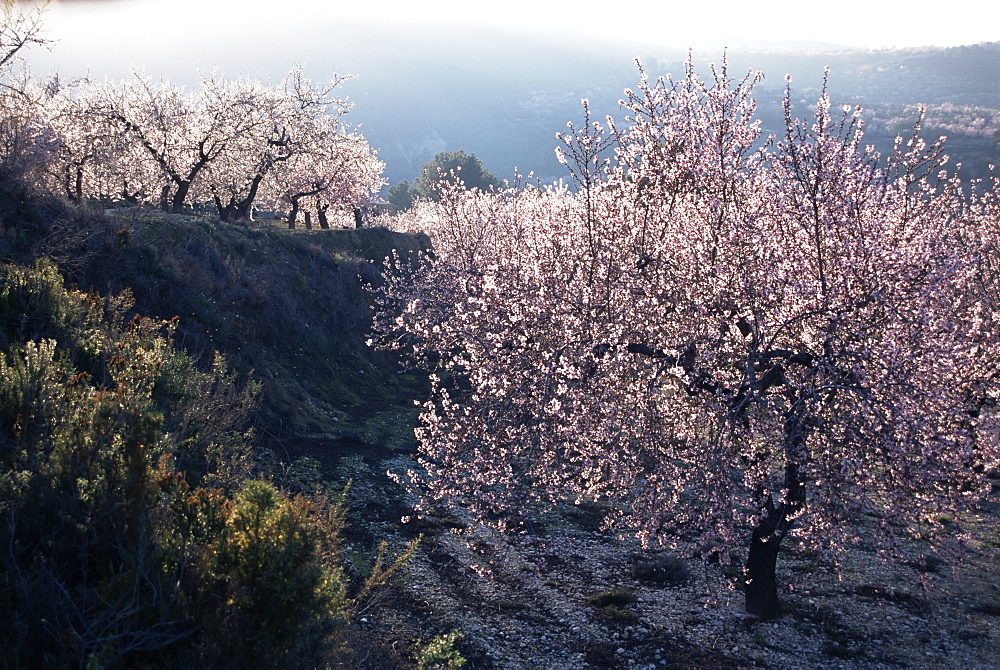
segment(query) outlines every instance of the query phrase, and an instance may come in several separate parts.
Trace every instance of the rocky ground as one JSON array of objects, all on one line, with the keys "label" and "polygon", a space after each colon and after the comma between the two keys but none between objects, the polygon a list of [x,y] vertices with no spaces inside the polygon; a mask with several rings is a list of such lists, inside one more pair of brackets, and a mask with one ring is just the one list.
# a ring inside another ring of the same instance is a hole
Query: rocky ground
[{"label": "rocky ground", "polygon": [[377,526],[400,541],[423,532],[421,547],[396,585],[353,627],[352,636],[370,650],[353,664],[363,668],[412,667],[414,655],[432,636],[459,629],[464,637],[454,645],[474,668],[899,668],[1000,668],[1000,584],[997,579],[1000,556],[1000,505],[995,501],[961,523],[979,538],[955,581],[950,568],[933,559],[921,566],[930,589],[921,588],[914,569],[886,564],[873,547],[862,545],[847,554],[839,568],[794,552],[793,545],[779,557],[779,580],[783,587],[784,615],[775,622],[758,622],[744,614],[742,597],[718,566],[668,553],[645,552],[635,540],[600,531],[597,511],[572,507],[550,514],[527,534],[512,536],[443,515],[396,526],[392,517],[407,510],[370,485],[355,492],[362,525]]}]

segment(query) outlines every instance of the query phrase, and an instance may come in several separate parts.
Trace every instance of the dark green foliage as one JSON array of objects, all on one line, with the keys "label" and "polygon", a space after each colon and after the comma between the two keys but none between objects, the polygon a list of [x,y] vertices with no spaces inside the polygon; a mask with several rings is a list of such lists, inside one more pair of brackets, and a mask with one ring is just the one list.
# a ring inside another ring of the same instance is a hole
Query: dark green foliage
[{"label": "dark green foliage", "polygon": [[323,500],[289,499],[268,483],[250,480],[231,499],[208,488],[190,490],[183,478],[166,474],[162,479],[168,510],[161,520],[171,568],[181,585],[179,596],[201,632],[195,649],[200,662],[210,667],[310,667],[333,650],[337,632],[347,622],[348,602],[337,562],[340,531],[343,525],[343,506]]},{"label": "dark green foliage", "polygon": [[455,151],[446,151],[436,154],[434,158],[421,166],[419,175],[412,185],[407,181],[398,182],[389,189],[387,199],[395,211],[400,212],[409,209],[419,200],[437,200],[442,187],[458,183],[468,190],[492,191],[498,188],[499,182],[495,174],[485,167],[475,154],[469,155],[461,149]]},{"label": "dark green foliage", "polygon": [[452,632],[434,637],[417,653],[416,666],[417,670],[432,670],[464,667],[467,661],[454,646],[456,642],[461,641],[464,637],[460,630],[453,630]]},{"label": "dark green foliage", "polygon": [[617,606],[622,606],[635,603],[637,598],[632,590],[622,589],[615,589],[591,595],[587,599],[587,604],[597,607],[605,607],[610,605]]},{"label": "dark green foliage", "polygon": [[601,617],[607,620],[620,623],[625,623],[632,622],[638,619],[637,613],[627,609],[614,605],[607,605],[598,609]]},{"label": "dark green foliage", "polygon": [[597,593],[590,596],[586,599],[587,604],[597,609],[598,615],[608,621],[619,623],[628,623],[636,620],[638,616],[635,612],[625,607],[637,602],[637,598],[634,592],[627,589],[620,588]]},{"label": "dark green foliage", "polygon": [[387,200],[397,212],[404,211],[412,207],[419,195],[415,187],[409,183],[409,181],[404,180],[393,185],[388,191]]},{"label": "dark green foliage", "polygon": [[500,185],[495,175],[485,167],[475,154],[467,155],[462,148],[456,151],[439,152],[433,159],[422,166],[419,175],[414,184],[414,190],[419,197],[436,200],[443,185],[460,182],[466,190],[493,191]]},{"label": "dark green foliage", "polygon": [[268,484],[245,479],[250,455],[246,429],[257,388],[238,385],[220,357],[206,372],[170,343],[177,323],[133,316],[129,298],[103,298],[65,289],[54,265],[43,263],[32,269],[0,265],[0,647],[6,667],[82,667],[86,665],[174,667],[210,664],[214,667],[313,667],[333,650],[348,607],[336,561],[342,509],[324,500],[290,499]]}]

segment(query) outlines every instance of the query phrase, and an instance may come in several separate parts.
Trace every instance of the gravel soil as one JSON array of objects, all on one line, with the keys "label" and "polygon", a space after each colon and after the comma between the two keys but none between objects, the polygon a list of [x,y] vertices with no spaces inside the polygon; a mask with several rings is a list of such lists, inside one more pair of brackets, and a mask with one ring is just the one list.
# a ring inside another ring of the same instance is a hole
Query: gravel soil
[{"label": "gravel soil", "polygon": [[351,661],[359,668],[413,667],[417,651],[436,635],[459,629],[464,637],[454,645],[473,668],[534,669],[617,668],[1000,668],[1000,503],[995,498],[959,522],[975,539],[957,572],[932,556],[919,567],[886,563],[872,546],[858,545],[835,566],[797,552],[789,541],[779,557],[779,586],[784,612],[778,621],[759,622],[743,612],[743,596],[721,567],[675,553],[645,551],[634,538],[602,531],[596,511],[571,507],[548,514],[526,534],[511,535],[459,519],[459,513],[397,523],[404,506],[390,504],[373,489],[368,507],[361,505],[376,534],[392,535],[399,544],[421,533],[421,546],[393,587],[351,629],[353,642],[368,650]]}]

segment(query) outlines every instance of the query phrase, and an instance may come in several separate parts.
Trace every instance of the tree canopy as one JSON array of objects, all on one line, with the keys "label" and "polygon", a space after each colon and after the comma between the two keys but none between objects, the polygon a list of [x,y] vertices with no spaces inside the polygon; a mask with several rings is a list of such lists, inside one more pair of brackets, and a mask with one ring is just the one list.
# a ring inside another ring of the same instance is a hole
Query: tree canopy
[{"label": "tree canopy", "polygon": [[[6,163],[17,158],[16,174],[39,190],[63,194],[73,201],[92,199],[108,204],[138,204],[156,206],[175,214],[195,206],[214,207],[221,220],[248,219],[255,208],[283,211],[306,204],[318,212],[322,222],[329,207],[350,210],[369,202],[384,184],[381,175],[384,165],[361,135],[348,127],[344,119],[351,106],[334,94],[346,77],[336,77],[328,84],[313,83],[297,67],[278,83],[270,86],[249,78],[229,79],[217,73],[201,76],[199,86],[192,91],[138,71],[120,81],[81,81],[65,84],[55,77],[43,86],[27,78],[14,94],[8,85],[0,98],[6,120],[6,138],[0,133]],[[309,202],[298,203],[307,194]]]},{"label": "tree canopy", "polygon": [[462,148],[455,151],[446,151],[436,154],[434,158],[423,165],[414,186],[420,198],[438,199],[441,190],[445,185],[458,184],[468,190],[490,191],[497,188],[499,184],[495,175],[485,167],[475,154],[469,155]]},{"label": "tree canopy", "polygon": [[858,538],[853,523],[862,513],[877,519],[877,535],[890,550],[901,551],[898,539],[916,531],[955,557],[961,544],[939,520],[981,498],[990,488],[984,474],[999,463],[996,408],[1000,348],[995,267],[997,200],[975,189],[971,207],[957,179],[939,174],[944,160],[940,144],[926,144],[916,132],[884,157],[865,145],[860,109],[834,113],[824,92],[810,122],[793,118],[786,93],[784,137],[761,138],[752,91],[759,73],[734,82],[723,66],[707,84],[689,68],[683,78],[647,80],[626,94],[627,123],[586,121],[562,136],[561,156],[577,183],[576,192],[512,190],[497,194],[441,187],[440,203],[423,206],[415,215],[434,240],[436,258],[413,278],[395,277],[383,289],[391,304],[406,306],[401,317],[385,314],[381,330],[437,370],[419,431],[419,467],[405,478],[433,502],[460,501],[484,518],[529,512],[536,503],[607,498],[614,504],[608,521],[635,530],[649,545],[670,546],[695,533],[702,554],[743,565],[747,611],[767,619],[778,614],[775,562],[782,539],[794,533],[809,547],[832,554]]},{"label": "tree canopy", "polygon": [[438,200],[445,188],[458,185],[462,189],[486,192],[496,190],[499,186],[498,178],[486,168],[475,154],[469,155],[462,148],[455,151],[446,151],[436,154],[434,158],[421,166],[418,177],[412,185],[407,181],[399,182],[389,189],[388,200],[398,212],[408,209],[419,199],[430,200]]}]

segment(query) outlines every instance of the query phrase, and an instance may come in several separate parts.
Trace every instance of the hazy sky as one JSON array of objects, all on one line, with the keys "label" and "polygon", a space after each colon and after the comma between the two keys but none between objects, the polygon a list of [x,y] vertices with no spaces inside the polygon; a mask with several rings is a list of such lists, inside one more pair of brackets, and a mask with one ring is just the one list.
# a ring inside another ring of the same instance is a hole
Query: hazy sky
[{"label": "hazy sky", "polygon": [[865,47],[920,46],[948,46],[1000,40],[1000,5],[993,0],[977,0],[953,4],[954,12],[937,3],[933,11],[916,8],[920,3],[910,0],[842,0],[810,3],[799,0],[760,0],[756,2],[717,0],[698,2],[671,0],[619,1],[599,0],[595,3],[540,0],[507,0],[496,2],[472,2],[464,0],[417,2],[376,1],[347,3],[318,1],[301,3],[310,10],[369,17],[398,17],[413,21],[464,21],[536,32],[561,31],[616,41],[682,46],[717,45],[741,41],[810,40]]},{"label": "hazy sky", "polygon": [[[356,105],[349,118],[381,152],[391,181],[413,178],[418,166],[439,151],[461,148],[478,153],[497,174],[510,175],[514,166],[548,177],[563,173],[553,157],[554,136],[577,111],[581,96],[613,113],[624,86],[635,85],[634,57],[646,62],[680,63],[690,47],[696,60],[717,60],[724,49],[802,46],[806,43],[875,48],[961,45],[1000,41],[1000,0],[937,4],[934,13],[915,9],[918,0],[842,0],[810,3],[797,0],[679,2],[675,0],[491,0],[349,0],[53,0],[44,19],[46,36],[55,42],[50,52],[33,48],[28,58],[37,75],[57,71],[68,81],[87,74],[96,78],[125,76],[133,65],[178,84],[196,85],[197,73],[217,68],[227,77],[243,75],[275,83],[296,63],[304,66],[308,75],[321,81],[335,72],[356,74],[342,91]],[[817,64],[811,78],[799,78],[799,85],[819,84],[823,64]],[[538,149],[530,157],[525,147],[530,144]],[[783,82],[781,71],[772,80]]]},{"label": "hazy sky", "polygon": [[916,0],[843,0],[811,3],[793,0],[679,2],[675,0],[597,0],[595,9],[582,9],[596,3],[579,1],[501,0],[490,2],[475,0],[233,0],[108,0],[101,2],[57,2],[49,9],[52,32],[106,34],[108,30],[140,30],[143,39],[155,41],[178,35],[232,39],[244,34],[259,38],[289,39],[288,30],[307,22],[336,17],[350,17],[386,23],[404,23],[416,27],[445,24],[471,24],[545,35],[558,34],[568,39],[603,40],[629,44],[686,48],[736,46],[744,42],[815,41],[858,47],[950,46],[1000,40],[1000,4],[992,0],[933,4],[933,10],[919,8]]}]

